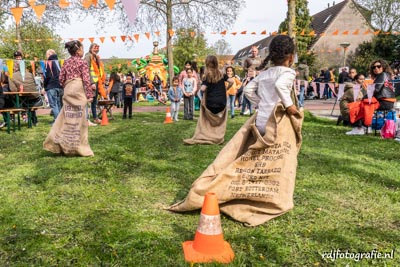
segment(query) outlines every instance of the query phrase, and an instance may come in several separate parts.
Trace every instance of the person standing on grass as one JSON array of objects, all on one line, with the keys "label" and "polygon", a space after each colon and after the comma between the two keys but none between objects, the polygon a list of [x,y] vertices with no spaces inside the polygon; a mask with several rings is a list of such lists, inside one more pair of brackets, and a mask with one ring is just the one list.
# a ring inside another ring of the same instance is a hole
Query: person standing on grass
[{"label": "person standing on grass", "polygon": [[234,118],[235,112],[235,102],[237,91],[240,87],[242,83],[241,82],[240,80],[236,78],[235,71],[233,67],[232,66],[228,66],[227,68],[226,66],[225,72],[228,78],[231,82],[227,82],[226,84],[227,96],[231,114],[231,118]]},{"label": "person standing on grass", "polygon": [[115,107],[117,107],[121,106],[120,101],[121,103],[121,100],[119,96],[119,89],[121,85],[121,79],[119,75],[115,72],[112,72],[110,75],[109,81],[108,92],[109,98],[110,100],[114,99],[114,103]]},{"label": "person standing on grass", "polygon": [[93,156],[94,154],[90,147],[88,140],[88,133],[87,110],[86,105],[93,100],[94,93],[91,84],[89,74],[89,69],[87,64],[82,58],[84,52],[82,43],[77,40],[66,42],[65,46],[70,56],[65,62],[61,69],[59,77],[60,82],[64,89],[63,106],[43,144],[43,148],[48,151],[57,154],[63,154],[69,156],[79,155],[80,156]]},{"label": "person standing on grass", "polygon": [[184,78],[182,83],[183,85],[184,108],[184,120],[193,120],[194,96],[194,92],[196,91],[195,84],[196,86],[196,81],[194,77],[193,76],[193,70],[189,67],[186,71],[187,77]]},{"label": "person standing on grass", "polygon": [[[242,102],[240,115],[245,115],[250,114],[250,117],[252,114],[252,106],[250,102],[247,97],[243,94],[242,95]],[[250,81],[254,79],[256,73],[254,69],[250,68],[249,68],[247,73],[247,77],[242,81],[242,88],[244,88]],[[248,108],[247,110],[245,109]]]},{"label": "person standing on grass", "polygon": [[61,94],[62,88],[59,80],[60,68],[58,61],[57,53],[52,49],[48,49],[46,53],[46,57],[48,61],[46,65],[46,69],[44,81],[44,87],[48,100],[50,108],[51,108],[54,119],[51,123],[54,123],[60,111],[61,107]]},{"label": "person standing on grass", "polygon": [[123,115],[123,119],[126,119],[128,110],[129,110],[129,119],[132,119],[132,107],[134,91],[134,85],[132,80],[132,76],[126,76],[126,81],[123,86],[122,95],[122,97],[124,101]]},{"label": "person standing on grass", "polygon": [[169,89],[168,94],[168,96],[171,102],[171,115],[174,121],[178,121],[178,115],[180,104],[181,99],[183,95],[183,91],[179,86],[179,78],[175,76],[172,80],[172,85]]}]

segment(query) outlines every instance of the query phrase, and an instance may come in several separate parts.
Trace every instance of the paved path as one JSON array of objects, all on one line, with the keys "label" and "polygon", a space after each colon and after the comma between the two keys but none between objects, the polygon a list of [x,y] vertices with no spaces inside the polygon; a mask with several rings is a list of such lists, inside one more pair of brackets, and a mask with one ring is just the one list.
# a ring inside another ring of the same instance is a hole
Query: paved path
[{"label": "paved path", "polygon": [[[339,103],[335,103],[335,99],[331,99],[327,100],[305,100],[305,109],[309,111],[315,115],[332,119],[336,120],[339,114],[340,114]],[[155,103],[151,106],[137,106],[134,104],[133,112],[165,112],[167,107],[170,105],[160,105]],[[39,109],[37,112],[38,115],[49,115],[51,110],[47,108],[45,109]],[[124,109],[120,108],[113,109],[113,113],[122,113]],[[335,108],[332,113],[332,110],[335,104]],[[180,106],[183,108],[183,105]]]}]

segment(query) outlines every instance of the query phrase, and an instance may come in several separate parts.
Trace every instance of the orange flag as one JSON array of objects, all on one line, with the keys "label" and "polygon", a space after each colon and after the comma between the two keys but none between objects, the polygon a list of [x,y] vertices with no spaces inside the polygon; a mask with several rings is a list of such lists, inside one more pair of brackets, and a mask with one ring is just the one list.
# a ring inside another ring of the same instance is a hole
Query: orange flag
[{"label": "orange flag", "polygon": [[10,10],[12,14],[13,15],[17,25],[19,25],[22,15],[23,12],[23,8],[21,7],[16,7],[14,8],[10,8]]},{"label": "orange flag", "polygon": [[247,31],[242,31],[241,34],[247,34]]},{"label": "orange flag", "polygon": [[368,33],[372,33],[371,32],[369,29],[365,31],[364,34],[365,35],[370,34]]},{"label": "orange flag", "polygon": [[139,42],[139,34],[134,34],[133,37],[135,38],[136,42]]},{"label": "orange flag", "polygon": [[349,33],[349,31],[347,30],[343,32],[342,35],[348,35]]},{"label": "orange flag", "polygon": [[88,9],[92,4],[92,1],[90,0],[82,0],[82,4],[84,8]]},{"label": "orange flag", "polygon": [[29,5],[32,7],[33,7],[36,1],[37,0],[28,0]]},{"label": "orange flag", "polygon": [[225,30],[220,33],[222,35],[226,35],[226,32],[228,31]]},{"label": "orange flag", "polygon": [[266,30],[263,31],[259,34],[263,35],[266,35],[267,34]]},{"label": "orange flag", "polygon": [[339,34],[339,30],[337,30],[333,32],[332,35],[336,35],[335,36]]},{"label": "orange flag", "polygon": [[117,36],[112,36],[110,37],[113,43],[115,43],[116,37]]},{"label": "orange flag", "polygon": [[193,31],[192,32],[191,30],[190,35],[192,38],[195,36],[195,32]]},{"label": "orange flag", "polygon": [[59,5],[60,8],[66,8],[71,4],[65,0],[60,0]]},{"label": "orange flag", "polygon": [[82,44],[85,38],[78,38],[78,39]]},{"label": "orange flag", "polygon": [[174,30],[170,29],[169,31],[168,29],[168,33],[170,36],[171,38],[174,34]]},{"label": "orange flag", "polygon": [[99,37],[99,38],[102,44],[103,42],[104,44],[105,37]]},{"label": "orange flag", "polygon": [[158,37],[160,35],[160,31],[156,31],[155,33]]},{"label": "orange flag", "polygon": [[358,29],[351,34],[355,35],[358,35],[359,33],[359,29]]},{"label": "orange flag", "polygon": [[306,35],[305,34],[305,31],[304,28],[300,34],[302,36]]},{"label": "orange flag", "polygon": [[150,33],[149,32],[145,32],[145,37],[146,35],[147,39],[150,39]]},{"label": "orange flag", "polygon": [[88,38],[91,44],[92,43],[93,43],[95,38],[94,37],[90,37]]},{"label": "orange flag", "polygon": [[231,32],[231,34],[235,36],[237,33],[238,32]]},{"label": "orange flag", "polygon": [[256,32],[253,32],[250,34],[255,35],[256,35]]},{"label": "orange flag", "polygon": [[283,35],[287,35],[288,32],[286,31],[281,33]]},{"label": "orange flag", "polygon": [[105,0],[105,1],[107,4],[110,10],[112,10],[113,9],[115,4],[115,0]]},{"label": "orange flag", "polygon": [[278,34],[277,31],[274,31],[274,33],[273,31],[271,35],[277,35]]},{"label": "orange flag", "polygon": [[40,21],[43,13],[45,11],[46,7],[46,5],[44,4],[42,5],[40,5],[32,6],[32,8],[34,11],[36,15],[38,20]]},{"label": "orange flag", "polygon": [[380,30],[378,30],[374,32],[374,35],[378,35],[380,32]]},{"label": "orange flag", "polygon": [[120,36],[120,37],[123,43],[124,41],[125,43],[126,37],[125,35],[124,35],[122,36]]},{"label": "orange flag", "polygon": [[92,0],[92,4],[96,7],[97,7],[98,1],[99,0]]},{"label": "orange flag", "polygon": [[315,36],[315,31],[312,31],[308,34],[311,36]]}]

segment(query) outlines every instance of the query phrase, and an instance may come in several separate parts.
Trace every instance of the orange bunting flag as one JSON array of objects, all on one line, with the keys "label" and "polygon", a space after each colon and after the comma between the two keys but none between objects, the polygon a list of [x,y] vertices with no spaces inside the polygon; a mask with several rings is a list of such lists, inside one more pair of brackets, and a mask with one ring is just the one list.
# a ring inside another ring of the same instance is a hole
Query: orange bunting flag
[{"label": "orange bunting flag", "polygon": [[126,37],[125,35],[124,35],[122,36],[120,36],[120,37],[123,43],[124,41],[125,43]]},{"label": "orange bunting flag", "polygon": [[309,35],[311,36],[315,36],[315,31],[314,30],[310,32]]},{"label": "orange bunting flag", "polygon": [[191,30],[190,35],[193,39],[195,36],[195,32],[193,31],[192,32]]},{"label": "orange bunting flag", "polygon": [[82,44],[85,38],[78,38],[78,39]]},{"label": "orange bunting flag", "polygon": [[35,5],[36,0],[28,0],[29,5],[32,7]]},{"label": "orange bunting flag", "polygon": [[134,34],[133,37],[135,38],[136,42],[139,42],[139,34]]},{"label": "orange bunting flag", "polygon": [[355,35],[358,35],[359,33],[359,29],[358,29],[351,34]]},{"label": "orange bunting flag", "polygon": [[88,38],[91,44],[92,43],[93,43],[95,38],[94,37],[90,37]]},{"label": "orange bunting flag", "polygon": [[342,35],[348,35],[349,33],[349,31],[347,30],[343,32]]},{"label": "orange bunting flag", "polygon": [[242,31],[241,34],[247,34],[247,31]]},{"label": "orange bunting flag", "polygon": [[92,3],[96,8],[98,4],[98,0],[92,0]]},{"label": "orange bunting flag", "polygon": [[19,25],[22,15],[23,12],[23,8],[21,7],[16,7],[14,8],[10,8],[10,10],[12,14],[13,15],[17,25]]},{"label": "orange bunting flag", "polygon": [[235,36],[237,33],[238,32],[231,32],[231,34]]},{"label": "orange bunting flag", "polygon": [[32,8],[34,11],[36,15],[38,20],[40,21],[43,13],[45,11],[46,7],[46,5],[44,4],[42,5],[40,5],[32,6]]},{"label": "orange bunting flag", "polygon": [[302,36],[306,35],[305,34],[305,31],[304,28],[300,34]]},{"label": "orange bunting flag", "polygon": [[110,36],[110,40],[111,39],[113,43],[115,43],[116,37],[117,36]]},{"label": "orange bunting flag", "polygon": [[66,8],[71,4],[65,0],[60,0],[59,5],[60,8]]},{"label": "orange bunting flag", "polygon": [[267,34],[266,30],[263,31],[259,34],[263,35],[266,35]]},{"label": "orange bunting flag", "polygon": [[219,33],[222,35],[226,35],[227,31],[225,30]]},{"label": "orange bunting flag", "polygon": [[256,35],[256,32],[253,32],[250,34],[255,35]]},{"label": "orange bunting flag", "polygon": [[370,34],[368,33],[372,33],[371,32],[369,29],[365,31],[364,34],[365,35]]},{"label": "orange bunting flag", "polygon": [[156,31],[155,33],[158,37],[160,35],[160,31]]},{"label": "orange bunting flag", "polygon": [[174,31],[171,29],[167,31],[169,32],[168,33],[171,38],[174,34]]},{"label": "orange bunting flag", "polygon": [[280,34],[284,35],[288,35],[286,34],[289,32],[285,31]]},{"label": "orange bunting flag", "polygon": [[276,31],[272,32],[271,36],[272,35],[277,35],[278,33],[279,32]]},{"label": "orange bunting flag", "polygon": [[103,42],[104,44],[105,37],[99,37],[99,38],[102,44]]},{"label": "orange bunting flag", "polygon": [[333,32],[332,35],[336,35],[335,36],[339,34],[339,30],[337,30]]},{"label": "orange bunting flag", "polygon": [[150,38],[150,33],[149,32],[145,32],[145,35],[149,41]]},{"label": "orange bunting flag", "polygon": [[90,0],[82,0],[82,6],[87,9],[92,5],[92,1]]},{"label": "orange bunting flag", "polygon": [[110,10],[112,10],[113,9],[115,4],[115,0],[105,0],[105,1],[107,4]]},{"label": "orange bunting flag", "polygon": [[380,30],[378,30],[374,32],[374,35],[378,35],[380,32]]}]

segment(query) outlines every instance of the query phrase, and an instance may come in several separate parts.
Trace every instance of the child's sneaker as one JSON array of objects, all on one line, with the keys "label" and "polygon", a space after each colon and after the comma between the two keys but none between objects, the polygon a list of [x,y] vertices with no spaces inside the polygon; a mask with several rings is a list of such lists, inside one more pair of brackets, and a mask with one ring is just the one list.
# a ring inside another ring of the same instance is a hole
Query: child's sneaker
[{"label": "child's sneaker", "polygon": [[346,135],[364,135],[365,133],[363,128],[358,128],[356,127],[354,128],[350,131],[346,132]]}]

